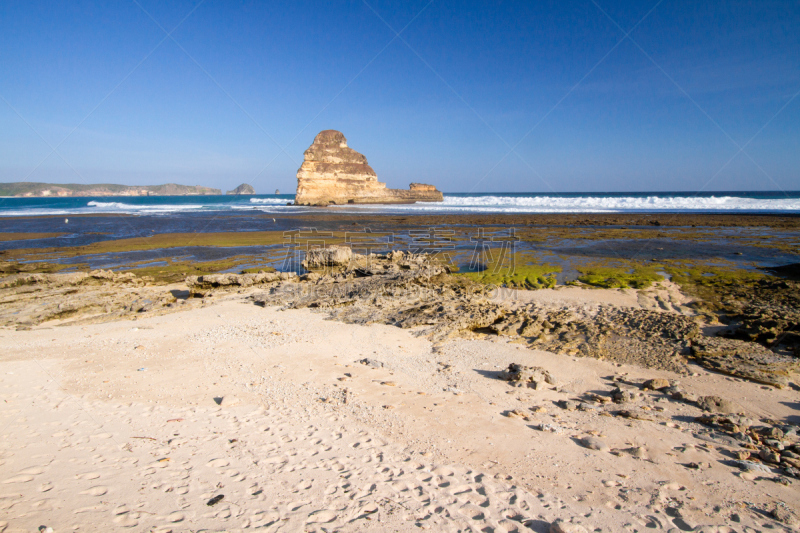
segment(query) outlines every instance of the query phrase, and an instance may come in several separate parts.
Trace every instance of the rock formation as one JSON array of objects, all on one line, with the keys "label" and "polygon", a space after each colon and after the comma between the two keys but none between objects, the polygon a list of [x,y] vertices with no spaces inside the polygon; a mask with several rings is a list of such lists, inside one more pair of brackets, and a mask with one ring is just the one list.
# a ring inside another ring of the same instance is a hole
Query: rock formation
[{"label": "rock formation", "polygon": [[413,203],[417,201],[442,201],[442,194],[432,185],[412,183],[409,190],[387,189],[386,184],[378,181],[376,173],[369,165],[365,156],[349,147],[343,134],[335,130],[326,130],[319,133],[305,154],[305,159],[297,173],[298,183],[295,201],[296,205],[323,205],[357,203],[361,204],[382,203]]},{"label": "rock formation", "polygon": [[227,191],[226,195],[256,195],[254,188],[249,184],[243,183],[231,191]]}]

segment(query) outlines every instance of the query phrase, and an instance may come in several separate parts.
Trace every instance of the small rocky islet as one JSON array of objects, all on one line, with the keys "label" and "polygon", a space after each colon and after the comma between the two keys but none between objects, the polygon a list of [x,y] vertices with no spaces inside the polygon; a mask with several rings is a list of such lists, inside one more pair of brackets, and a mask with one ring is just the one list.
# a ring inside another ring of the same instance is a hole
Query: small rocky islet
[{"label": "small rocky islet", "polygon": [[413,203],[418,201],[435,202],[443,200],[443,194],[432,185],[411,183],[409,190],[389,189],[386,184],[378,181],[376,173],[368,163],[366,157],[348,146],[346,138],[341,132],[334,130],[324,130],[316,136],[311,146],[305,151],[304,161],[297,173],[298,184],[295,199],[295,205],[320,206],[343,204],[394,204]]}]

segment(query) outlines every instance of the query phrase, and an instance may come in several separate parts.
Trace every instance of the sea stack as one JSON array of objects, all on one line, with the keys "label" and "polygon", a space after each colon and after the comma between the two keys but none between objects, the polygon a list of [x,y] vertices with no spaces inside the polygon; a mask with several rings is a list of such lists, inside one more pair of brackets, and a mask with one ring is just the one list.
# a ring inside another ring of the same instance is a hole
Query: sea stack
[{"label": "sea stack", "polygon": [[324,130],[316,136],[313,143],[305,152],[305,158],[297,174],[298,183],[295,201],[296,205],[322,206],[336,204],[355,204],[414,203],[418,201],[427,201],[434,202],[443,200],[442,193],[431,185],[412,183],[409,190],[388,189],[384,183],[378,181],[376,173],[369,165],[365,156],[347,146],[347,140],[341,132],[334,130]]}]

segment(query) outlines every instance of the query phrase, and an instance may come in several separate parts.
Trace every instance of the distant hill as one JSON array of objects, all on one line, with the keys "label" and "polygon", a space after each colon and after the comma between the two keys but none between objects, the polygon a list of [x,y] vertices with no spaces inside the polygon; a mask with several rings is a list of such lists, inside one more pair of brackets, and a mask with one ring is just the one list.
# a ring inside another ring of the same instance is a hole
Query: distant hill
[{"label": "distant hill", "polygon": [[170,184],[150,186],[132,186],[113,184],[54,184],[30,182],[15,182],[11,183],[0,183],[0,196],[27,197],[66,197],[85,196],[90,197],[113,196],[175,196],[198,195],[218,195],[222,194],[220,189],[198,186],[188,186],[176,184]]},{"label": "distant hill", "polygon": [[255,195],[255,191],[253,187],[247,183],[243,183],[231,191],[227,191],[227,195]]}]

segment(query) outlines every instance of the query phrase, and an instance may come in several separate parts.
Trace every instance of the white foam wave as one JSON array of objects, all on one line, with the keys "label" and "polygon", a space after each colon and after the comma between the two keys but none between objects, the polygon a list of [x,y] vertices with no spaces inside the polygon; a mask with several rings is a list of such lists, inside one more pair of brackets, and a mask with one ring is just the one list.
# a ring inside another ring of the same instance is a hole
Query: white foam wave
[{"label": "white foam wave", "polygon": [[75,213],[75,210],[53,209],[18,209],[16,210],[6,210],[0,211],[0,216],[7,216],[11,217],[18,216],[24,217],[29,216],[39,216],[62,215],[67,215]]},{"label": "white foam wave", "polygon": [[206,206],[199,204],[150,204],[141,205],[118,202],[108,202],[90,201],[86,206],[99,208],[100,212],[123,212],[128,213],[145,212],[149,213],[158,212],[170,212],[186,210],[200,209]]},{"label": "white foam wave", "polygon": [[280,205],[284,205],[288,202],[292,202],[293,200],[282,199],[278,198],[249,198],[251,203],[261,204]]},{"label": "white foam wave", "polygon": [[[562,213],[579,212],[590,213],[640,211],[668,211],[672,212],[711,211],[800,211],[800,199],[758,199],[729,196],[710,197],[650,196],[646,197],[582,196],[573,197],[567,196],[554,197],[550,196],[445,196],[443,202],[380,206],[381,210],[472,212],[539,213]],[[360,208],[375,209],[375,206],[357,205],[341,206],[346,209]]]},{"label": "white foam wave", "polygon": [[[631,212],[800,212],[800,198],[749,198],[730,195],[720,196],[677,196],[661,195],[639,196],[602,196],[598,195],[570,196],[531,195],[514,196],[504,195],[445,196],[442,202],[388,205],[351,204],[329,207],[340,212],[357,212],[462,213],[598,213]],[[251,198],[246,202],[215,202],[197,198],[190,204],[130,203],[126,202],[93,200],[79,207],[70,208],[41,206],[25,208],[0,209],[0,216],[22,216],[114,213],[152,215],[197,211],[235,211],[248,210],[269,213],[284,213],[319,212],[319,208],[285,205],[292,200],[284,198]]]}]

